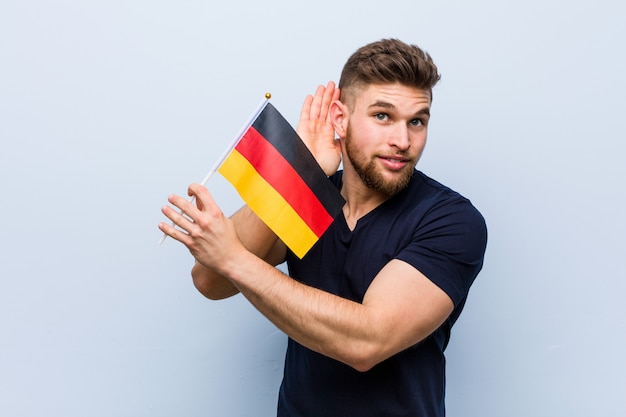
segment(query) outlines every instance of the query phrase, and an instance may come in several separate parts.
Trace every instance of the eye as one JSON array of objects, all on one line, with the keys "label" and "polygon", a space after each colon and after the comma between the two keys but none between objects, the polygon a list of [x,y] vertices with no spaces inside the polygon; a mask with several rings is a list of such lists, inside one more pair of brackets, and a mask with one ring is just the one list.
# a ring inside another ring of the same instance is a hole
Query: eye
[{"label": "eye", "polygon": [[414,126],[420,126],[424,125],[424,123],[422,119],[414,119],[409,122],[409,125]]},{"label": "eye", "polygon": [[389,117],[386,113],[377,113],[373,115],[377,120],[382,121],[386,121],[390,118]]}]

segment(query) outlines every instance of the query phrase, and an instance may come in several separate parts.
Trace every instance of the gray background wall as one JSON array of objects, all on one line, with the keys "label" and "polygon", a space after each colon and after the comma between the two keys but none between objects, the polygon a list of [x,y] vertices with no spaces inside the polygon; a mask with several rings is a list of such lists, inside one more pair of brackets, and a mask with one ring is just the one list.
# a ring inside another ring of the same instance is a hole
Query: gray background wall
[{"label": "gray background wall", "polygon": [[[626,93],[623,11],[618,1],[369,1],[177,1],[8,1],[0,3],[0,415],[6,416],[273,416],[286,338],[240,297],[216,303],[207,301],[194,290],[189,277],[192,257],[172,240],[158,246],[160,209],[169,193],[185,193],[188,183],[200,181],[267,91],[273,92],[273,103],[295,126],[303,97],[319,83],[337,79],[346,57],[362,44],[389,36],[420,44],[433,55],[444,77],[435,92],[429,143],[419,168],[471,198],[489,221],[490,238],[486,262],[448,349],[448,415],[465,417],[626,416],[626,375],[625,234],[624,97]],[[207,184],[226,213],[241,205],[236,193],[217,175]]]}]

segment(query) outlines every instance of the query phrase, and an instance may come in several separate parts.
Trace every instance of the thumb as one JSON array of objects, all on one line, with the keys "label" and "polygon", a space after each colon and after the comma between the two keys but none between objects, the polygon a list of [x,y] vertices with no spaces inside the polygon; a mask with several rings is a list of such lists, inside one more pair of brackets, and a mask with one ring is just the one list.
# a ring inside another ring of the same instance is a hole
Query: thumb
[{"label": "thumb", "polygon": [[195,198],[197,208],[202,211],[209,207],[217,207],[216,203],[207,188],[200,184],[194,183],[188,187],[188,196]]}]

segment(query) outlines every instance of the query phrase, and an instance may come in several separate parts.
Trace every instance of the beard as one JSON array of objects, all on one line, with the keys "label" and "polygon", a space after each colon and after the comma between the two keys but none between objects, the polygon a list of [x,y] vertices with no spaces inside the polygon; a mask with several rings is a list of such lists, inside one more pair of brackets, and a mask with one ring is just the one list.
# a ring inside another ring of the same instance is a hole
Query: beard
[{"label": "beard", "polygon": [[390,197],[405,189],[412,177],[415,166],[417,161],[413,161],[405,166],[402,170],[398,172],[398,177],[392,180],[386,179],[380,169],[376,164],[374,159],[369,158],[351,140],[352,136],[350,126],[348,126],[345,142],[347,157],[355,171],[359,176],[363,183],[369,188]]}]

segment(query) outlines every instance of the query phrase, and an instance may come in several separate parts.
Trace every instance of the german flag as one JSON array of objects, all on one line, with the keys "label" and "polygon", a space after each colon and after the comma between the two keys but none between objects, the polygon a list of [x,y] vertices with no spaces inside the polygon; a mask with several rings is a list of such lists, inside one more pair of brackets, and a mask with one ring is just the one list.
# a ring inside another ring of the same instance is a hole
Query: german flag
[{"label": "german flag", "polygon": [[330,182],[306,146],[294,130],[273,105],[267,102],[263,109],[221,165],[218,170],[235,188],[246,203],[277,235],[296,256],[302,258],[328,228],[345,203],[339,192]]}]

